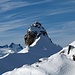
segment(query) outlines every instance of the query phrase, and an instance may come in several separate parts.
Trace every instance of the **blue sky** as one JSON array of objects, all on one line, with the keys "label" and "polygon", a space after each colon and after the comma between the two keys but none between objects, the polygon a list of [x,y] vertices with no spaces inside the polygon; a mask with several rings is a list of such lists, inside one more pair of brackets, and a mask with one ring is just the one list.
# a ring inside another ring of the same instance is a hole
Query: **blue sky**
[{"label": "blue sky", "polygon": [[16,43],[20,43],[23,47],[24,45],[24,40],[23,38],[26,33],[27,29],[30,25],[31,24],[36,21],[39,21],[41,24],[42,22],[43,28],[44,26],[47,31],[49,36],[52,40],[53,42],[62,46],[66,46],[67,45],[75,40],[75,0],[0,0],[0,45],[3,45],[8,44],[8,45],[12,42]]}]

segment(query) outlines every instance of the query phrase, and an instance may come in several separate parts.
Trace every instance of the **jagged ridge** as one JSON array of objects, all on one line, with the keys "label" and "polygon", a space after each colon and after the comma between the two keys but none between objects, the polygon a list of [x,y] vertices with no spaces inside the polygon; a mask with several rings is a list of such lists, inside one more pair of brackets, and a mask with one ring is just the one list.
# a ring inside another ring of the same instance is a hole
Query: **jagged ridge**
[{"label": "jagged ridge", "polygon": [[0,59],[4,58],[5,56],[12,53],[16,53],[23,49],[23,47],[19,44],[12,43],[9,45],[0,46]]}]

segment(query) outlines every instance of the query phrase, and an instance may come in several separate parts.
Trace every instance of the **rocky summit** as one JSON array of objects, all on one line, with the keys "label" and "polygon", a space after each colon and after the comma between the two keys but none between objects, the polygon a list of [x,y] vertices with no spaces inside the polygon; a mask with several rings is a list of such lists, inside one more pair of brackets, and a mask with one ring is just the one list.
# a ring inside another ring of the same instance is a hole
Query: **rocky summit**
[{"label": "rocky summit", "polygon": [[28,28],[27,33],[24,37],[25,41],[25,44],[29,46],[38,38],[43,35],[44,36],[48,36],[47,32],[46,31],[42,25],[40,24],[42,23],[36,22],[32,24],[30,24],[32,25]]}]

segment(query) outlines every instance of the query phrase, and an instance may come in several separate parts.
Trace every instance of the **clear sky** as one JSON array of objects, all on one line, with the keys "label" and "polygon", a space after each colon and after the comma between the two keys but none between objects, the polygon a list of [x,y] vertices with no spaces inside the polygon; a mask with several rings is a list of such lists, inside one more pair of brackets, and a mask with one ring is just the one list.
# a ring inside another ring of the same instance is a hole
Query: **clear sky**
[{"label": "clear sky", "polygon": [[8,44],[8,46],[11,42],[18,43],[19,43],[24,46],[24,36],[26,33],[27,29],[30,25],[31,24],[36,21],[39,21],[41,24],[42,22],[43,28],[44,26],[47,31],[49,36],[52,40],[53,42],[62,46],[66,46],[67,45],[73,41],[75,40],[75,0],[0,0],[0,45],[3,45]]}]

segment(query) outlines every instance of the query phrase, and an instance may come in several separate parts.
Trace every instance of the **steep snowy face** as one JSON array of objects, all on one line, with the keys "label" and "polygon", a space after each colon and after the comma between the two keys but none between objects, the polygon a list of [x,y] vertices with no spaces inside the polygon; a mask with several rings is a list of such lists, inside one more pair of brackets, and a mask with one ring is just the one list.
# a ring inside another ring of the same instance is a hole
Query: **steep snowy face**
[{"label": "steep snowy face", "polygon": [[24,38],[25,40],[25,44],[29,46],[37,39],[42,36],[45,36],[43,37],[48,36],[46,30],[45,31],[44,27],[42,27],[41,23],[37,22],[34,23],[28,28],[27,33]]},{"label": "steep snowy face", "polygon": [[[49,56],[57,52],[62,49],[62,47],[53,43],[51,39],[49,38],[47,33],[43,26],[40,24],[42,23],[36,22],[32,24],[30,24],[32,25],[28,28],[27,33],[24,38],[25,40],[25,44],[29,47],[29,51],[30,53],[34,53],[40,56],[45,57]],[[24,51],[22,52],[21,50],[22,54]]]}]

